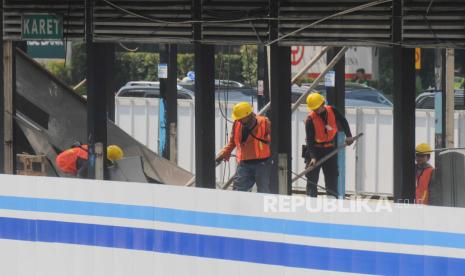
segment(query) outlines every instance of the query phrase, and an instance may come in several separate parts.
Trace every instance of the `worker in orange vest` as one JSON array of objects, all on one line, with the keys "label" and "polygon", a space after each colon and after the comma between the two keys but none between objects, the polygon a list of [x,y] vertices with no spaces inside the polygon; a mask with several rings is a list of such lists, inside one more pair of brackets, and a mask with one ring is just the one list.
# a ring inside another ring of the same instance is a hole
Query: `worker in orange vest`
[{"label": "worker in orange vest", "polygon": [[57,155],[56,160],[56,164],[59,169],[64,173],[73,175],[77,176],[81,178],[86,178],[87,176],[88,145],[84,144],[83,146],[80,142],[74,142],[71,148],[64,151]]},{"label": "worker in orange vest", "polygon": [[[88,158],[88,145],[75,142],[71,147],[71,148],[60,153],[56,158],[56,164],[59,169],[64,173],[74,175],[80,178],[86,178],[88,174],[87,170],[88,166],[87,162]],[[123,150],[119,146],[115,145],[111,145],[107,147],[107,159],[112,162],[123,158],[124,154]]]},{"label": "worker in orange vest", "polygon": [[240,102],[233,107],[232,118],[234,121],[233,128],[228,143],[221,151],[216,160],[218,162],[229,159],[234,148],[236,148],[236,160],[238,164],[235,178],[233,184],[233,189],[240,191],[247,191],[251,189],[256,182],[258,192],[269,193],[271,162],[270,158],[271,124],[267,117],[253,114],[252,107],[248,102]]},{"label": "worker in orange vest", "polygon": [[425,143],[421,143],[415,147],[416,155],[416,184],[415,202],[418,204],[430,204],[430,191],[433,186],[434,174],[435,171],[433,166],[431,166],[428,162],[430,159],[430,154],[432,153],[432,149],[430,145]]},{"label": "worker in orange vest", "polygon": [[[316,164],[318,160],[322,158],[334,150],[336,137],[339,124],[346,136],[346,145],[352,144],[354,140],[351,133],[349,125],[345,117],[337,110],[333,107],[325,104],[325,100],[323,96],[318,93],[311,93],[307,98],[307,106],[309,110],[309,114],[305,122],[306,134],[306,146],[303,155],[307,168]],[[338,171],[338,161],[337,154],[325,161],[321,166],[314,169],[307,174],[307,195],[313,197],[317,197],[317,185],[319,178],[320,169],[322,166],[325,179],[325,184],[328,194],[337,195]]]}]

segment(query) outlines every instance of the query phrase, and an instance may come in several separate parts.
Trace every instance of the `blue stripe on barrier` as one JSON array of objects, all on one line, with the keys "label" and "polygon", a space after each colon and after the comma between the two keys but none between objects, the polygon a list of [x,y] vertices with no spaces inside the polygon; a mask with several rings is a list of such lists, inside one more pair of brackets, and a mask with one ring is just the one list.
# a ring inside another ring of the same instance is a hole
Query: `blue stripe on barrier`
[{"label": "blue stripe on barrier", "polygon": [[48,199],[0,196],[0,209],[42,212],[109,217],[140,220],[155,221],[199,226],[264,232],[323,238],[403,244],[433,246],[465,249],[465,234],[431,231],[350,225],[311,222],[227,214],[192,211],[146,206],[127,205],[119,204]]},{"label": "blue stripe on barrier", "polygon": [[0,217],[0,239],[53,243],[60,243],[137,250],[219,259],[300,268],[371,274],[394,275],[465,275],[465,259],[369,251],[310,246],[207,235],[137,228],[65,222],[58,221],[34,220]]}]

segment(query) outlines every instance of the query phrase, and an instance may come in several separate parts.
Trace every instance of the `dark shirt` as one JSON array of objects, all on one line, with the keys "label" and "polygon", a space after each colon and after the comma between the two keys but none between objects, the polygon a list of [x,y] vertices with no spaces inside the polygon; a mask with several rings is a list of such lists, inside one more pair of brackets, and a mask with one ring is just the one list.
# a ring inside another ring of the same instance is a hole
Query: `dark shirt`
[{"label": "dark shirt", "polygon": [[[307,161],[311,159],[316,158],[315,151],[315,131],[313,123],[311,119],[306,120],[306,140],[307,148],[305,156],[305,160]],[[339,132],[342,129],[347,137],[353,137],[347,120],[338,110],[333,107],[334,113]],[[326,126],[327,123],[327,112],[326,110],[319,115],[322,119]],[[330,142],[334,144],[334,140],[338,137],[336,136],[333,141]]]},{"label": "dark shirt", "polygon": [[249,128],[244,125],[242,125],[242,134],[241,143],[245,143],[252,130],[257,126],[258,122],[259,121],[255,120],[253,127],[249,129]]},{"label": "dark shirt", "polygon": [[[257,126],[258,122],[256,119],[255,122],[252,128],[249,129],[249,128],[244,125],[242,125],[242,132],[241,143],[245,143],[253,129]],[[241,162],[248,164],[257,164],[265,161],[269,159],[270,158],[266,158],[264,159],[256,159],[244,160]]]}]

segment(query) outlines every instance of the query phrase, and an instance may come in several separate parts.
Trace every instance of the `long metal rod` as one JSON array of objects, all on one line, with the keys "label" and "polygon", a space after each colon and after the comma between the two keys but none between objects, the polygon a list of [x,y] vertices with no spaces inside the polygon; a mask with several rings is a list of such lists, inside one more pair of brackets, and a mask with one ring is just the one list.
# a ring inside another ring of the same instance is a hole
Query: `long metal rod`
[{"label": "long metal rod", "polygon": [[[329,159],[333,156],[337,154],[341,149],[346,147],[348,145],[344,143],[336,148],[328,154],[322,158],[314,165],[305,169],[305,170],[296,175],[292,180],[292,182],[294,182],[300,178],[311,171],[320,166]],[[363,133],[361,133],[353,137],[355,142],[362,136],[363,136]]]},{"label": "long metal rod", "polygon": [[297,110],[300,105],[300,104],[304,103],[308,95],[312,91],[315,86],[317,86],[320,81],[324,78],[325,74],[333,68],[345,54],[348,49],[348,47],[343,47],[331,61],[323,71],[313,82],[304,94],[302,94],[296,102],[292,105],[291,112],[292,113],[296,110]]},{"label": "long metal rod", "polygon": [[291,83],[292,84],[293,84],[303,75],[322,57],[330,48],[331,47],[324,47],[318,54],[314,56],[312,60],[306,65],[292,78]]},{"label": "long metal rod", "polygon": [[[330,71],[343,56],[348,49],[348,47],[343,47],[333,59],[321,73],[313,82],[305,93],[301,95],[297,101],[292,105],[291,109],[291,113],[293,113],[299,106],[299,105],[303,103],[308,95],[317,84],[318,84],[328,71]],[[261,115],[265,113],[270,108],[271,104],[269,103],[263,107],[258,113],[258,115]]]}]

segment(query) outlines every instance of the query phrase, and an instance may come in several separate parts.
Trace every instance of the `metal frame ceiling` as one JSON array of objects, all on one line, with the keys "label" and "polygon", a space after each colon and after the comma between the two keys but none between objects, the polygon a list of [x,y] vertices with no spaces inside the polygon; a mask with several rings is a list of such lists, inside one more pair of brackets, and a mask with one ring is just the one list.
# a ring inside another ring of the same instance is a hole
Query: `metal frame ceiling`
[{"label": "metal frame ceiling", "polygon": [[[278,17],[270,19],[270,0],[203,0],[201,10],[201,42],[216,44],[253,44],[269,42],[269,25],[272,20],[277,20],[280,36],[342,11],[375,1],[373,0],[279,0]],[[193,42],[193,0],[96,0],[94,6],[94,41],[160,43],[158,42],[189,43]],[[358,45],[387,46],[391,45],[392,1],[341,16],[331,18],[279,41],[279,45]],[[440,47],[465,48],[465,0],[403,0],[404,8],[402,42],[406,47]],[[44,1],[22,0],[3,0],[4,10],[4,39],[20,40],[21,14],[42,12],[62,14],[64,19],[64,32],[67,40],[84,39],[85,0],[50,0]]]}]

